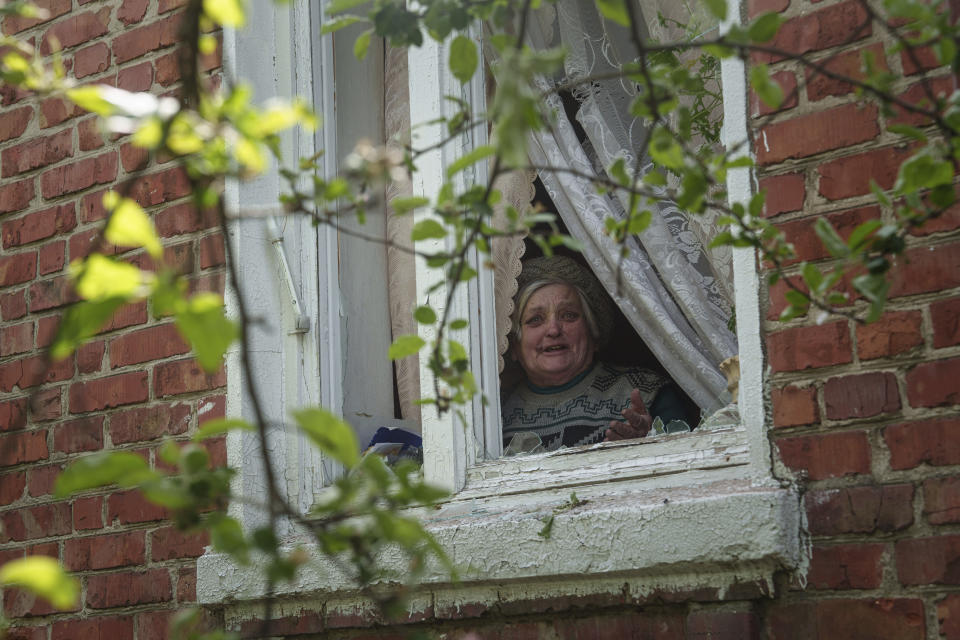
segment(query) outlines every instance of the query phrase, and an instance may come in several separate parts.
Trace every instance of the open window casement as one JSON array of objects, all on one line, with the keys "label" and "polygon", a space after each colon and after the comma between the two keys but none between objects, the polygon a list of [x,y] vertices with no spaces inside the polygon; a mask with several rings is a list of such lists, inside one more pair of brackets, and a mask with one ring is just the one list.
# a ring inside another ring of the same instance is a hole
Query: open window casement
[{"label": "open window casement", "polygon": [[[512,290],[503,284],[516,276],[522,248],[500,246],[499,273],[482,267],[482,256],[471,256],[480,275],[456,291],[451,317],[469,319],[468,328],[450,335],[466,346],[481,394],[460,412],[437,413],[432,404],[421,407],[425,476],[454,492],[447,501],[419,515],[456,564],[470,568],[455,586],[440,568],[428,570],[423,578],[424,602],[443,597],[453,601],[524,598],[534,584],[540,593],[621,593],[626,582],[631,595],[658,589],[716,587],[720,592],[734,584],[753,581],[771,585],[774,572],[805,566],[799,496],[773,479],[765,422],[757,271],[752,250],[734,250],[732,264],[740,362],[739,425],[719,430],[653,438],[502,459],[499,372]],[[277,416],[289,406],[316,403],[344,412],[342,311],[340,293],[339,239],[327,229],[311,230],[315,243],[285,250],[295,256],[293,281],[302,293],[312,330],[302,334],[276,333],[255,347],[269,363],[261,388],[283,390],[270,400]],[[322,17],[315,3],[293,0],[290,9],[254,4],[253,31],[225,36],[225,58],[237,71],[283,96],[278,87],[316,97],[316,109],[329,113],[338,100],[332,39],[318,37]],[[448,95],[456,95],[483,113],[486,88],[479,74],[464,87],[448,69],[449,47],[425,37],[423,46],[386,54],[384,136],[387,140],[404,127],[402,112],[412,127],[414,148],[429,148],[446,135],[439,118],[451,115]],[[213,553],[198,561],[198,600],[203,603],[235,602],[238,609],[264,595],[257,567],[237,567]],[[328,608],[353,607],[364,600],[334,565],[318,553],[296,584],[277,585],[277,595],[322,598]],[[288,487],[301,492],[305,509],[331,472],[284,424],[276,440]],[[484,127],[473,127],[468,136],[419,156],[410,193],[435,198],[454,160],[486,142]],[[741,144],[748,136],[745,70],[740,60],[723,60],[724,140],[729,145]],[[227,449],[231,463],[240,467],[241,496],[263,491],[247,434],[231,434]],[[443,275],[418,259],[412,263],[414,301],[441,311],[448,290],[438,284]],[[248,269],[275,272],[270,241],[255,229],[249,235],[241,229],[232,240],[243,251],[256,244],[258,253],[243,253]],[[273,205],[280,181],[269,176],[255,186],[243,185],[237,203]],[[401,376],[400,393],[431,394],[434,381],[424,365]],[[730,200],[747,202],[752,192],[749,169],[733,169],[727,174]],[[245,400],[234,359],[229,365],[228,414],[242,414]],[[530,195],[530,175],[514,174],[503,187],[518,206]],[[480,162],[455,176],[457,189],[488,179]],[[275,279],[259,309],[287,314]],[[397,91],[394,67],[398,54],[406,57],[405,91]],[[321,145],[336,150],[339,131],[327,121]],[[443,249],[442,240],[429,240],[415,248],[428,253]],[[316,141],[300,140],[293,147],[310,156]],[[272,61],[262,54],[264,39],[278,48]],[[245,525],[260,522],[252,511],[241,514]],[[423,324],[420,335],[429,342],[431,328]],[[411,223],[433,214],[418,210]],[[714,368],[722,354],[709,355]],[[559,2],[557,11],[578,3]],[[723,382],[717,374],[710,392]],[[388,224],[386,233],[403,234]]]}]

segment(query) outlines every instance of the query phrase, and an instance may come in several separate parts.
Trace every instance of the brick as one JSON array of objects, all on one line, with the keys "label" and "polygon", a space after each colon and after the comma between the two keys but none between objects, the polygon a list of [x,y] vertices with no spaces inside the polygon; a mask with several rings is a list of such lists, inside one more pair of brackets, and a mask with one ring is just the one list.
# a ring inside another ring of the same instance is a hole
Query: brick
[{"label": "brick", "polygon": [[141,564],[145,559],[145,531],[135,531],[126,533],[72,538],[64,541],[63,559],[64,567],[70,571],[78,571],[108,569]]},{"label": "brick", "polygon": [[38,319],[37,338],[37,346],[41,348],[49,346],[53,341],[59,329],[60,319],[60,314],[53,314],[55,315],[45,316]]},{"label": "brick", "polygon": [[76,640],[82,638],[86,640],[133,640],[134,636],[133,616],[118,616],[105,617],[104,616],[53,622],[50,640]]},{"label": "brick", "polygon": [[177,601],[181,603],[191,603],[196,602],[196,571],[195,567],[185,567],[178,570],[176,593]]},{"label": "brick", "polygon": [[700,609],[689,612],[686,621],[686,633],[684,637],[688,640],[760,640],[760,624],[758,616],[753,611],[734,611],[707,609]]},{"label": "brick", "polygon": [[104,327],[101,332],[103,333],[141,324],[144,324],[147,320],[146,302],[142,301],[125,305],[116,311],[113,316]]},{"label": "brick", "polygon": [[945,300],[938,300],[931,303],[929,307],[933,330],[933,347],[940,348],[960,344],[960,296]]},{"label": "brick", "polygon": [[0,532],[0,542],[22,541],[70,534],[72,524],[70,505],[63,503],[54,503],[4,512],[0,518],[0,522],[3,526]]},{"label": "brick", "polygon": [[162,264],[155,261],[149,254],[143,253],[137,255],[130,261],[142,269],[149,271],[157,271],[164,267],[168,268],[178,275],[186,275],[193,272],[195,261],[194,244],[191,240],[174,245],[164,247],[163,260]]},{"label": "brick", "polygon": [[45,429],[27,432],[17,432],[0,435],[0,467],[29,463],[47,459],[48,453]]},{"label": "brick", "polygon": [[31,4],[38,8],[46,10],[46,15],[39,18],[30,18],[15,16],[6,17],[3,21],[3,26],[2,30],[5,36],[15,34],[37,25],[54,19],[69,12],[71,8],[71,0],[32,0]]},{"label": "brick", "polygon": [[[0,317],[5,321],[9,321],[18,319],[26,315],[27,308],[25,290],[21,290],[7,294],[0,294]],[[2,269],[3,259],[0,257],[0,269]]]},{"label": "brick", "polygon": [[30,281],[36,277],[37,269],[37,253],[33,251],[4,256],[0,256],[0,286],[5,287]]},{"label": "brick", "polygon": [[960,378],[960,357],[947,360],[941,360],[919,364],[907,373],[906,377],[907,389],[907,395],[910,405],[914,407],[931,407],[960,404],[960,386],[957,382]]},{"label": "brick", "polygon": [[901,406],[896,377],[890,372],[872,372],[870,373],[831,378],[824,385],[823,391],[827,418],[835,420],[870,417],[899,410]]},{"label": "brick", "polygon": [[149,25],[126,31],[113,39],[112,48],[116,63],[126,62],[150,52],[177,43],[178,28],[181,17],[178,13],[169,17]]},{"label": "brick", "polygon": [[94,530],[99,529],[103,527],[103,496],[94,496],[92,497],[79,498],[74,501],[73,508],[73,517],[74,527],[77,531]]},{"label": "brick", "polygon": [[[253,638],[264,637],[264,631],[270,636],[292,637],[306,635],[310,635],[321,632],[324,628],[323,619],[317,612],[300,610],[297,615],[274,618],[270,620],[269,625],[265,631],[263,620],[259,619],[246,620],[240,625],[240,638]],[[522,636],[533,638],[537,636]],[[479,637],[472,635],[466,637]]]},{"label": "brick", "polygon": [[915,247],[893,261],[891,276],[890,298],[940,291],[960,286],[960,243],[954,243],[927,247]]},{"label": "brick", "polygon": [[74,453],[99,450],[103,448],[103,416],[93,416],[65,422],[54,430],[54,450],[63,453]]},{"label": "brick", "polygon": [[785,438],[780,438],[776,442],[781,458],[785,465],[796,471],[806,471],[809,479],[813,480],[869,473],[871,456],[870,446],[865,433],[859,431]]},{"label": "brick", "polygon": [[171,621],[175,612],[171,611],[152,611],[137,614],[136,618],[137,634],[137,640],[167,640],[173,635],[168,633]]},{"label": "brick", "polygon": [[898,541],[895,546],[896,564],[899,581],[905,586],[935,584],[953,585],[960,584],[960,535],[906,539]]},{"label": "brick", "polygon": [[84,43],[106,34],[109,28],[111,10],[108,6],[98,11],[74,14],[69,18],[56,24],[45,33],[40,46],[40,50],[43,55],[47,55],[56,47],[62,50]]},{"label": "brick", "polygon": [[820,194],[829,200],[836,200],[869,194],[871,181],[875,181],[882,189],[891,189],[896,181],[900,165],[913,153],[914,148],[906,146],[891,146],[842,157],[820,164],[817,169],[818,175],[818,189]]},{"label": "brick", "polygon": [[82,151],[88,151],[100,148],[104,146],[104,137],[99,120],[96,118],[88,118],[77,123],[78,139],[78,148]]},{"label": "brick", "polygon": [[156,205],[186,196],[190,193],[190,185],[189,180],[184,170],[178,167],[174,167],[160,172],[147,175],[137,178],[132,185],[127,185],[130,189],[130,197],[138,202],[142,206],[147,207]]},{"label": "brick", "polygon": [[117,173],[117,153],[112,151],[95,157],[83,159],[71,164],[51,169],[41,175],[41,190],[44,198],[52,198],[65,194],[76,192],[98,184],[106,184],[115,180]]},{"label": "brick", "polygon": [[937,602],[937,607],[936,611],[939,625],[940,636],[948,640],[957,640],[960,636],[960,594],[951,594]]},{"label": "brick", "polygon": [[[15,376],[11,376],[11,380],[22,389],[25,389],[45,383],[56,382],[69,379],[73,376],[74,366],[72,359],[66,359],[56,363],[49,363],[45,356],[34,356],[12,363],[17,365],[14,369]],[[4,388],[3,374],[0,374],[0,388]]]},{"label": "brick", "polygon": [[165,509],[148,501],[137,491],[127,491],[111,494],[108,499],[108,510],[107,525],[110,526],[117,522],[121,524],[132,524],[162,520],[166,518],[167,514]]},{"label": "brick", "polygon": [[909,351],[923,344],[922,323],[922,316],[920,311],[910,311],[896,312],[888,311],[876,322],[866,325],[860,325],[856,326],[857,351],[861,360],[867,360],[892,356]]},{"label": "brick", "polygon": [[914,468],[924,463],[934,466],[940,466],[960,464],[960,419],[953,417],[943,418],[897,424],[886,428],[883,434],[884,440],[890,452],[890,465],[893,470],[900,470]]},{"label": "brick", "polygon": [[[785,261],[786,265],[801,261],[814,261],[829,257],[829,253],[814,229],[816,218],[806,218],[799,220],[782,223],[778,225],[783,232],[787,241],[793,244],[796,257]],[[823,216],[836,230],[844,240],[848,238],[856,227],[869,220],[880,219],[880,208],[872,206],[835,212]]]},{"label": "brick", "polygon": [[153,440],[168,435],[177,435],[185,433],[189,426],[192,414],[189,404],[179,404],[163,404],[117,412],[111,416],[109,429],[112,443],[117,444],[126,444],[132,442]]},{"label": "brick", "polygon": [[126,25],[130,25],[141,21],[146,13],[148,4],[148,0],[124,0],[117,13],[117,17]]},{"label": "brick", "polygon": [[157,397],[162,397],[211,389],[224,386],[226,382],[225,375],[222,368],[214,374],[206,374],[195,360],[189,359],[160,364],[154,367],[154,391]]},{"label": "brick", "polygon": [[131,143],[125,143],[120,148],[120,156],[121,166],[128,172],[133,172],[143,169],[149,165],[149,152],[145,149],[136,146]]},{"label": "brick", "polygon": [[22,245],[51,237],[57,234],[72,230],[76,225],[75,208],[73,202],[46,209],[4,222],[2,226],[2,237],[4,249]]},{"label": "brick", "polygon": [[[819,63],[828,71],[855,80],[864,80],[866,76],[863,69],[863,64],[866,56],[872,56],[877,70],[889,71],[882,42],[858,49],[845,50]],[[818,101],[830,96],[842,96],[853,92],[854,88],[852,84],[823,75],[809,68],[806,72],[807,97],[811,102]]]},{"label": "brick", "polygon": [[29,206],[35,194],[34,178],[28,178],[23,180],[0,186],[0,214],[13,212],[23,210]]},{"label": "brick", "polygon": [[92,373],[101,371],[103,358],[105,351],[105,341],[95,341],[84,344],[77,351],[77,365],[80,373]]},{"label": "brick", "polygon": [[158,234],[165,238],[198,231],[215,227],[218,223],[215,210],[209,209],[200,212],[190,203],[184,203],[164,208],[155,215],[154,221]]},{"label": "brick", "polygon": [[781,12],[789,6],[791,0],[749,0],[748,5],[748,17],[752,19],[765,12]]},{"label": "brick", "polygon": [[26,474],[22,471],[17,471],[0,475],[0,506],[5,506],[14,503],[22,498],[26,487]]},{"label": "brick", "polygon": [[924,640],[926,636],[923,600],[910,598],[865,598],[861,599],[828,599],[816,601],[778,602],[771,606],[766,617],[768,640],[811,640],[830,638],[842,638],[846,640]]},{"label": "brick", "polygon": [[153,83],[153,66],[151,62],[146,62],[127,67],[119,71],[117,75],[117,87],[132,92],[142,92],[149,91]]},{"label": "brick", "polygon": [[30,106],[18,107],[20,108],[6,110],[0,114],[0,142],[4,142],[18,137],[23,134],[33,117],[34,113],[34,108]]},{"label": "brick", "polygon": [[157,529],[151,533],[151,544],[152,554],[151,558],[153,562],[160,562],[173,559],[196,558],[203,554],[206,546],[210,544],[208,532],[188,533],[180,531],[174,526]]},{"label": "brick", "polygon": [[900,57],[904,75],[907,76],[934,69],[941,66],[934,51],[929,47],[918,47],[906,49],[900,52]]},{"label": "brick", "polygon": [[775,176],[765,177],[759,180],[759,190],[766,192],[764,208],[764,215],[770,217],[786,212],[803,210],[805,198],[804,174],[800,173],[791,173]]},{"label": "brick", "polygon": [[180,80],[179,57],[178,53],[175,51],[164,55],[154,60],[156,82],[162,86],[167,87],[179,81]]},{"label": "brick", "polygon": [[162,14],[184,6],[187,4],[188,0],[159,0],[158,9],[158,13]]},{"label": "brick", "polygon": [[200,248],[200,265],[201,269],[207,269],[212,267],[223,266],[225,263],[225,248],[222,235],[220,233],[203,237],[199,242]]},{"label": "brick", "polygon": [[781,104],[775,107],[766,104],[752,89],[750,93],[750,114],[755,117],[768,115],[796,107],[798,103],[797,81],[796,76],[792,71],[780,71],[769,75],[772,82],[780,86],[783,97]]},{"label": "brick", "polygon": [[99,221],[106,218],[106,211],[103,205],[103,197],[109,190],[104,190],[84,195],[81,200],[80,209],[80,217],[82,221],[86,223]]},{"label": "brick", "polygon": [[3,612],[7,618],[18,618],[51,615],[59,611],[45,599],[28,590],[15,588],[10,588],[4,593]]},{"label": "brick", "polygon": [[33,284],[29,289],[30,311],[34,313],[70,304],[79,300],[73,288],[71,280],[66,274],[52,279],[39,281]]},{"label": "brick", "polygon": [[880,587],[883,573],[881,560],[886,547],[883,543],[825,546],[814,546],[808,576],[808,586],[814,589],[842,590],[847,589],[868,589]]},{"label": "brick", "polygon": [[819,326],[802,327],[783,330],[768,336],[767,345],[771,367],[775,371],[794,371],[852,362],[852,346],[846,322],[835,322]]},{"label": "brick", "polygon": [[944,232],[953,231],[960,228],[960,203],[955,203],[935,216],[930,218],[921,225],[908,228],[911,236],[918,237],[923,237]]},{"label": "brick", "polygon": [[[926,79],[912,85],[904,92],[898,96],[900,100],[927,111],[936,110],[936,105],[932,104],[929,98],[928,90],[937,99],[944,99],[953,93],[953,76],[948,74],[940,77]],[[896,116],[887,119],[889,124],[906,124],[914,126],[926,126],[932,123],[932,119],[919,113],[898,106],[893,108],[898,112]]]},{"label": "brick", "polygon": [[758,164],[766,166],[794,158],[802,158],[871,140],[879,134],[877,107],[850,104],[797,117],[765,126],[759,131],[756,149]]},{"label": "brick", "polygon": [[87,605],[95,609],[100,609],[124,606],[162,602],[169,600],[172,596],[170,573],[165,569],[154,569],[142,572],[115,573],[91,575],[87,579]]},{"label": "brick", "polygon": [[[819,10],[789,19],[782,24],[770,46],[794,54],[803,54],[857,41],[872,34],[870,20],[862,6],[855,0],[847,0]],[[754,54],[752,58],[761,62],[771,62],[782,58],[769,54]]]},{"label": "brick", "polygon": [[28,399],[25,397],[0,402],[0,431],[11,431],[21,429],[25,427],[27,423],[27,413]]},{"label": "brick", "polygon": [[47,275],[61,271],[65,265],[66,261],[66,241],[58,241],[42,246],[38,252],[38,269],[39,275]]},{"label": "brick", "polygon": [[0,357],[25,352],[34,349],[34,325],[32,321],[0,327]]},{"label": "brick", "polygon": [[57,97],[53,97],[42,101],[40,105],[40,119],[39,123],[41,128],[47,128],[55,126],[80,115],[86,113],[83,109],[73,103]]},{"label": "brick", "polygon": [[28,492],[31,497],[42,497],[52,495],[55,487],[56,479],[63,470],[63,466],[59,464],[52,464],[54,465],[32,466],[28,472]]},{"label": "brick", "polygon": [[147,377],[147,372],[131,372],[74,384],[70,387],[69,398],[70,413],[78,413],[100,410],[144,401],[148,398]]},{"label": "brick", "polygon": [[74,56],[74,66],[73,70],[76,78],[81,78],[86,76],[103,72],[110,66],[110,48],[104,43],[100,42],[77,51]]},{"label": "brick", "polygon": [[929,522],[936,525],[960,522],[960,478],[953,476],[940,478],[929,478],[925,480],[923,485],[924,501],[924,514]]},{"label": "brick", "polygon": [[60,387],[54,387],[35,392],[31,397],[30,404],[31,418],[33,422],[41,422],[58,419],[61,415],[62,410],[61,405],[61,392]]},{"label": "brick", "polygon": [[189,352],[190,347],[181,337],[175,325],[169,324],[157,325],[125,334],[110,341],[109,348],[111,367],[115,368],[164,358]]}]

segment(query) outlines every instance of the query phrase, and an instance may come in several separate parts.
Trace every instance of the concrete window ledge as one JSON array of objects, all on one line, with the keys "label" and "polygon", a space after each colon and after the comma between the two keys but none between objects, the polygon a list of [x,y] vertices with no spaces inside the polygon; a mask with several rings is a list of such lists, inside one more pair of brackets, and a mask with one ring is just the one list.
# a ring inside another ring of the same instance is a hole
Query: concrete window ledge
[{"label": "concrete window ledge", "polygon": [[[577,487],[578,504],[571,507],[569,490],[451,501],[424,514],[427,526],[461,570],[460,581],[454,585],[439,567],[428,570],[410,602],[411,619],[449,615],[466,607],[474,611],[521,601],[560,599],[590,602],[641,602],[668,594],[710,593],[709,599],[757,597],[772,593],[772,578],[777,571],[804,569],[806,555],[799,496],[791,489],[734,478],[697,486],[646,488],[628,482]],[[302,568],[295,582],[278,585],[279,612],[321,607],[327,612],[350,611],[354,615],[377,616],[352,583],[320,554]],[[262,571],[255,565],[239,567],[222,555],[209,553],[197,561],[197,598],[202,605],[224,605],[228,621],[252,617],[258,612],[253,606],[263,595]],[[405,565],[402,556],[385,554],[381,561],[399,570]],[[539,535],[550,515],[554,521],[548,538]]]}]

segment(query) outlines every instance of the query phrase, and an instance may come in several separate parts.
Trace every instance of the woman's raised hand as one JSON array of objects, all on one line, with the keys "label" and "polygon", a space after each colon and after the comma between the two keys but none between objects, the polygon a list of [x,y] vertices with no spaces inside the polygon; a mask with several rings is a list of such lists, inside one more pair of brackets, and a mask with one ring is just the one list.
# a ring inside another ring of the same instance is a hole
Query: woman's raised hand
[{"label": "woman's raised hand", "polygon": [[621,412],[627,422],[611,421],[610,426],[605,433],[605,441],[614,441],[644,437],[649,432],[652,422],[652,418],[642,400],[639,389],[634,389],[631,393],[629,406]]}]

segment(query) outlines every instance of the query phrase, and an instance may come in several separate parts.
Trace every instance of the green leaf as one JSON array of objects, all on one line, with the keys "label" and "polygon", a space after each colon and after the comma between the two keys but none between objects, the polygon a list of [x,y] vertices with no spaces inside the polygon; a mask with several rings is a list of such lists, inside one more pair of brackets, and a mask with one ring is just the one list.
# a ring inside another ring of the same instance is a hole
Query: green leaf
[{"label": "green leaf", "polygon": [[711,14],[721,21],[726,20],[727,12],[727,5],[726,0],[705,0],[705,3]]},{"label": "green leaf", "polygon": [[408,197],[397,197],[390,201],[390,207],[398,214],[404,214],[416,209],[430,204],[430,199],[422,196],[412,196]]},{"label": "green leaf", "polygon": [[[618,157],[610,167],[607,173],[621,185],[625,186],[630,185],[631,180],[626,171],[626,162],[624,158]],[[657,173],[654,170],[652,173]]]},{"label": "green leaf", "polygon": [[466,328],[469,324],[467,320],[463,319],[453,320],[450,324],[450,329],[454,330],[458,330]]},{"label": "green leaf", "polygon": [[923,143],[927,142],[928,138],[919,128],[904,124],[891,124],[886,128],[892,133],[905,136]]},{"label": "green leaf", "polygon": [[176,325],[182,335],[189,341],[200,364],[207,372],[214,372],[220,367],[225,352],[238,335],[238,330],[235,324],[225,316],[222,300],[219,295],[208,292],[201,292],[192,297],[185,305],[177,309],[175,316]]},{"label": "green leaf", "polygon": [[80,301],[69,307],[65,313],[59,325],[56,337],[50,347],[50,356],[52,360],[59,361],[69,356],[81,345],[99,332],[102,327],[107,323],[117,309],[125,303],[124,298],[109,298],[104,300],[94,301]]},{"label": "green leaf", "polygon": [[152,257],[158,260],[162,258],[163,250],[152,221],[143,209],[134,200],[127,198],[121,198],[115,191],[108,191],[103,197],[103,203],[106,211],[112,211],[104,235],[106,240],[120,247],[144,247]]},{"label": "green leaf", "polygon": [[774,12],[768,12],[759,16],[749,25],[747,33],[749,38],[755,43],[764,43],[772,40],[775,36],[783,20],[781,14]]},{"label": "green leaf", "polygon": [[56,560],[48,556],[29,556],[24,558],[10,561],[0,567],[0,584],[7,586],[15,586],[26,589],[47,600],[61,611],[73,608],[77,603],[80,589],[78,581],[66,573]]},{"label": "green leaf", "polygon": [[630,26],[630,20],[626,5],[626,0],[596,0],[597,7],[603,16],[623,26]]},{"label": "green leaf", "polygon": [[145,460],[140,456],[129,452],[116,451],[112,452],[102,452],[80,458],[65,469],[56,479],[54,494],[58,499],[80,491],[115,484],[125,487],[131,487],[147,480],[159,477],[157,473],[151,470]]},{"label": "green leaf", "polygon": [[335,32],[358,22],[367,21],[363,16],[348,15],[339,17],[324,23],[321,29],[321,35],[324,35]]},{"label": "green leaf", "polygon": [[205,422],[191,438],[196,442],[234,430],[254,431],[255,427],[245,420],[234,418],[220,418]]},{"label": "green leaf", "polygon": [[872,233],[884,225],[880,219],[872,219],[858,225],[850,235],[847,241],[847,244],[851,251],[855,252],[861,249]]},{"label": "green leaf", "polygon": [[678,170],[682,168],[684,163],[684,153],[682,148],[665,127],[660,126],[654,131],[649,144],[649,149],[651,157],[657,164],[669,169]]},{"label": "green leaf", "polygon": [[804,281],[811,291],[819,291],[823,281],[823,275],[819,268],[814,265],[806,262],[803,267],[802,273]]},{"label": "green leaf", "polygon": [[416,354],[425,346],[426,342],[417,335],[411,334],[398,336],[391,345],[388,351],[388,358],[391,360],[398,360]]},{"label": "green leaf", "polygon": [[294,417],[301,428],[316,446],[323,452],[341,463],[348,468],[354,467],[359,460],[359,446],[352,428],[345,422],[328,411],[321,408],[308,408],[298,410],[293,412]]},{"label": "green leaf", "polygon": [[101,88],[98,86],[85,86],[67,90],[66,95],[68,99],[78,106],[86,110],[102,116],[107,116],[112,115],[115,111],[115,107],[101,96]]},{"label": "green leaf", "polygon": [[476,148],[469,153],[459,158],[448,166],[448,176],[452,176],[475,163],[496,153],[496,147],[489,145],[484,145]]},{"label": "green leaf", "polygon": [[434,310],[428,306],[419,306],[414,313],[414,317],[418,323],[425,324],[432,324],[436,322],[437,316]]},{"label": "green leaf", "polygon": [[230,554],[242,563],[246,563],[248,559],[248,545],[244,537],[242,527],[236,519],[221,514],[214,514],[207,520],[211,543],[214,549]]},{"label": "green leaf", "polygon": [[411,233],[411,239],[415,242],[430,239],[441,239],[446,237],[447,233],[445,228],[437,221],[429,218],[420,221],[415,224]]},{"label": "green leaf", "polygon": [[758,96],[766,105],[773,109],[779,108],[783,101],[784,97],[782,88],[775,82],[771,80],[768,67],[762,64],[752,65],[750,72],[750,77],[751,85]]},{"label": "green leaf", "polygon": [[450,69],[454,76],[463,84],[469,82],[477,68],[479,60],[476,45],[472,39],[464,35],[460,35],[452,40],[450,47],[449,60]]},{"label": "green leaf", "polygon": [[841,258],[849,256],[849,249],[845,241],[839,235],[830,223],[825,218],[821,217],[815,221],[814,228],[817,235],[821,240],[824,246],[833,257]]},{"label": "green leaf", "polygon": [[83,262],[71,264],[71,271],[76,278],[75,288],[80,297],[92,301],[103,301],[108,299],[117,298],[126,300],[146,293],[144,289],[148,275],[135,266],[94,253]]},{"label": "green leaf", "polygon": [[332,15],[356,8],[368,2],[370,0],[330,0],[325,7],[325,11],[327,15]]},{"label": "green leaf", "polygon": [[353,51],[355,57],[359,60],[364,60],[368,52],[374,30],[372,29],[368,29],[358,35],[354,43]]},{"label": "green leaf", "polygon": [[244,3],[240,0],[203,0],[203,9],[205,14],[214,21],[224,26],[238,28],[244,26],[246,17]]}]

